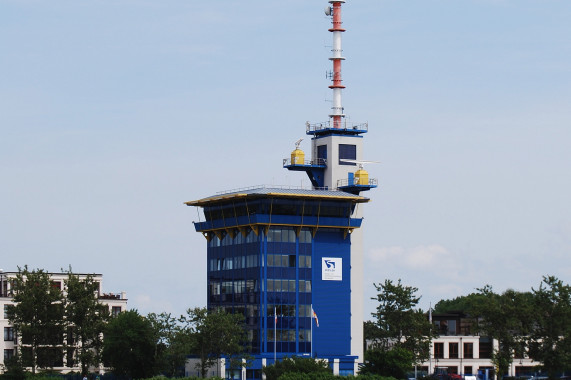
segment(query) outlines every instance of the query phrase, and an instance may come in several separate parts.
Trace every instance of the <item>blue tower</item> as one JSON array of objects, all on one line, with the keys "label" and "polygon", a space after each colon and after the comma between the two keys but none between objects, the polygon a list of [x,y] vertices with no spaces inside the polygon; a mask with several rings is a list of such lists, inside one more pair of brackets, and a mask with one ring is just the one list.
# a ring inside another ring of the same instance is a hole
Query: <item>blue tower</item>
[{"label": "blue tower", "polygon": [[312,142],[312,157],[307,161],[298,141],[289,159],[282,160],[284,169],[306,172],[312,184],[311,190],[261,186],[223,193],[186,203],[203,209],[204,221],[194,223],[196,231],[205,235],[207,245],[208,308],[223,308],[229,312],[244,314],[247,326],[248,348],[254,360],[244,374],[247,379],[261,379],[261,368],[287,356],[311,356],[328,360],[335,374],[356,374],[358,363],[363,362],[363,262],[361,237],[362,205],[370,200],[359,193],[377,186],[376,180],[371,179],[363,168],[362,149],[363,134],[368,130],[367,124],[348,124],[344,118],[341,96],[342,85],[341,74],[341,32],[341,6],[345,0],[331,0],[325,14],[332,17],[333,48],[332,73],[333,106],[329,121],[305,125]]}]

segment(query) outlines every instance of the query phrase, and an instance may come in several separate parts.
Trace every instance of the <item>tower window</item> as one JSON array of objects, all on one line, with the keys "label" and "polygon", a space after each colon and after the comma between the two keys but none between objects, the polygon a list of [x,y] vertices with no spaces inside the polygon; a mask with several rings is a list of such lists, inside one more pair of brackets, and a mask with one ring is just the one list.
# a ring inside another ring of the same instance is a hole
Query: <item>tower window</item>
[{"label": "tower window", "polygon": [[356,160],[357,156],[356,155],[356,145],[344,144],[339,144],[339,164],[342,165],[348,165],[355,166],[356,164],[357,163],[353,163],[344,161],[345,160]]},{"label": "tower window", "polygon": [[327,145],[320,145],[318,146],[317,147],[317,158],[320,160],[326,160],[327,158]]}]

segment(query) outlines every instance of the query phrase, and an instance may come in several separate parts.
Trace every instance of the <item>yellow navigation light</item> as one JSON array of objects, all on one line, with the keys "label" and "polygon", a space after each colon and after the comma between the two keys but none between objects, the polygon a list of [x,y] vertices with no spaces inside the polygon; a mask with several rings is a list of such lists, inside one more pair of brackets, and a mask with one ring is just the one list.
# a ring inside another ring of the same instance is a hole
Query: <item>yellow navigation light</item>
[{"label": "yellow navigation light", "polygon": [[355,184],[360,185],[368,185],[369,183],[369,176],[368,172],[361,168],[355,172]]},{"label": "yellow navigation light", "polygon": [[291,164],[294,165],[303,165],[305,161],[305,154],[301,149],[297,148],[291,153]]}]

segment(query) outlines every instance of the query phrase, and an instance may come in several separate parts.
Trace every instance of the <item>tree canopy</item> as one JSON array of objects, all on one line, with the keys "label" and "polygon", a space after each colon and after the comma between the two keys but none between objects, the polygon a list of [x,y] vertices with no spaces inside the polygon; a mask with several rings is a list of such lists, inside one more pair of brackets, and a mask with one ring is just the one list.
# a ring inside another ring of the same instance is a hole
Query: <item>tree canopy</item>
[{"label": "tree canopy", "polygon": [[547,372],[550,378],[556,378],[559,372],[571,368],[571,287],[555,277],[547,275],[543,280],[538,289],[533,289],[533,307],[535,311],[534,327],[529,338],[529,356],[535,360],[541,362],[543,367]]},{"label": "tree canopy", "polygon": [[63,356],[62,348],[64,329],[64,300],[61,288],[53,284],[48,273],[41,269],[29,270],[26,265],[24,268],[19,268],[13,283],[14,296],[13,297],[14,305],[7,310],[8,318],[22,339],[20,348],[23,365],[31,367],[32,373],[36,373],[36,368],[49,368],[60,365],[59,361]]},{"label": "tree canopy", "polygon": [[234,314],[228,313],[221,309],[208,310],[204,308],[187,309],[187,314],[180,319],[184,333],[190,337],[191,352],[199,357],[200,361],[197,366],[203,378],[206,374],[207,370],[223,355],[227,356],[236,364],[243,366],[241,358],[246,358],[244,343],[245,339],[244,316],[240,314]]},{"label": "tree canopy", "polygon": [[372,347],[386,351],[394,347],[398,347],[410,351],[412,355],[409,367],[428,359],[431,341],[434,335],[432,327],[426,315],[420,308],[416,308],[420,299],[416,294],[418,288],[402,285],[400,278],[396,284],[387,279],[382,285],[373,284],[379,294],[375,298],[379,303],[373,316],[375,318],[373,326],[368,326],[368,332],[373,336]]},{"label": "tree canopy", "polygon": [[95,295],[99,290],[99,284],[94,280],[92,275],[88,275],[84,278],[80,280],[79,276],[72,273],[70,268],[68,271],[68,277],[66,281],[65,315],[67,324],[67,343],[77,347],[78,352],[77,357],[81,365],[81,372],[84,374],[88,373],[88,367],[98,365],[101,361],[101,352],[103,344],[103,334],[106,324],[110,317],[108,307],[100,303]]},{"label": "tree canopy", "polygon": [[125,376],[131,378],[146,378],[151,377],[158,372],[155,365],[156,361],[156,337],[154,328],[150,320],[142,316],[135,310],[132,310],[121,313],[112,319],[105,328],[104,336],[103,354],[103,360],[105,364],[111,367],[114,374],[120,376]]}]

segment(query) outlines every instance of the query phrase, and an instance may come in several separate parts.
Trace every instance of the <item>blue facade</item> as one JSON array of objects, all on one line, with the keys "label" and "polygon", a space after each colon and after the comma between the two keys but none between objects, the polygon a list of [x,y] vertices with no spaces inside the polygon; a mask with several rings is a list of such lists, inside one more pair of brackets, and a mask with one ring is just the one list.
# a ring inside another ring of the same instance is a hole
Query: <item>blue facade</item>
[{"label": "blue facade", "polygon": [[[270,193],[253,190],[248,193],[236,193],[223,197],[212,197],[187,204],[203,207],[206,220],[195,224],[196,231],[203,233],[207,239],[208,277],[208,308],[224,308],[229,312],[240,313],[245,316],[248,340],[247,349],[254,358],[248,373],[257,379],[262,365],[261,359],[265,357],[267,366],[272,363],[274,354],[279,358],[286,356],[312,356],[340,361],[339,368],[346,374],[353,372],[355,358],[351,356],[351,300],[350,275],[351,231],[361,225],[361,219],[350,218],[356,204],[369,199],[345,193],[313,190],[302,194]],[[312,316],[312,307],[317,315],[319,328]]]}]

